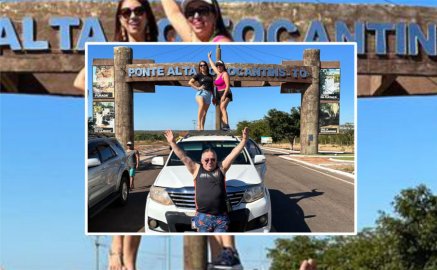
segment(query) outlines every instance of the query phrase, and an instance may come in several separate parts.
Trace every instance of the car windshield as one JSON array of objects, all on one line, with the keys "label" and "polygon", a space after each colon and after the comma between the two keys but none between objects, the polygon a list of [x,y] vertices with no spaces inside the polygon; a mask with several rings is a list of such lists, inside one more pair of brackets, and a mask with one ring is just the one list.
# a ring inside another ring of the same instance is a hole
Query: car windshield
[{"label": "car windshield", "polygon": [[[220,163],[236,146],[240,142],[236,141],[209,141],[207,142],[181,142],[177,145],[196,163],[200,163],[202,150],[210,148],[214,149],[217,154],[217,158]],[[242,151],[237,157],[232,164],[250,164],[249,159],[245,151]],[[170,157],[170,162],[169,160],[168,166],[179,166],[183,164],[173,151]]]}]

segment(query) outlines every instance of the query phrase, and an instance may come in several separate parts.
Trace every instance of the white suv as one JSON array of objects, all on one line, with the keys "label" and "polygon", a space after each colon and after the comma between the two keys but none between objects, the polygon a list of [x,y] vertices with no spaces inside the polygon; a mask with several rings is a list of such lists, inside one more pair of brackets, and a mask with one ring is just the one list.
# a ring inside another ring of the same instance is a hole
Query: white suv
[{"label": "white suv", "polygon": [[[261,150],[253,140],[248,140],[245,148],[235,160],[226,174],[226,185],[227,195],[232,204],[232,210],[229,214],[231,222],[229,232],[269,232],[271,227],[271,205],[269,191],[264,185],[263,179],[266,171],[266,159]],[[164,166],[152,186],[147,199],[145,214],[145,232],[177,232],[194,231],[191,227],[191,218],[195,215],[194,184],[193,177],[172,150],[165,164],[163,157],[156,157],[152,159],[152,165]],[[201,154],[204,149],[213,148],[216,152],[220,163],[239,143],[239,139],[233,136],[214,136],[196,136],[180,139],[178,145],[193,161],[200,163]]]}]

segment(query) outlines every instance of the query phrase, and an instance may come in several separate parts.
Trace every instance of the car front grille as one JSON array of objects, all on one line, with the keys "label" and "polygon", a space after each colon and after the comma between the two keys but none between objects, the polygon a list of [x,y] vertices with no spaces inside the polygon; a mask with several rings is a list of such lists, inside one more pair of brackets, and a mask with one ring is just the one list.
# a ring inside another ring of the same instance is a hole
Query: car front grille
[{"label": "car front grille", "polygon": [[[186,187],[184,188],[168,188],[166,189],[175,206],[184,208],[195,209],[194,192],[194,187]],[[233,207],[235,207],[239,205],[243,198],[244,193],[246,188],[227,187],[227,195],[230,200]]]}]

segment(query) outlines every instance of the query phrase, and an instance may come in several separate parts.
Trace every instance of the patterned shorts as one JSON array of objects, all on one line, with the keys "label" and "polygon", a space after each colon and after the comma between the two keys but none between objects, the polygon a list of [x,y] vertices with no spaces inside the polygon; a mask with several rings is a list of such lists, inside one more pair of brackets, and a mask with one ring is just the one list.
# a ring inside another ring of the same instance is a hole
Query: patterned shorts
[{"label": "patterned shorts", "polygon": [[198,232],[227,232],[229,225],[230,221],[228,216],[226,214],[222,215],[215,215],[207,214],[196,212],[196,214],[192,219],[192,223],[193,221],[194,225]]}]

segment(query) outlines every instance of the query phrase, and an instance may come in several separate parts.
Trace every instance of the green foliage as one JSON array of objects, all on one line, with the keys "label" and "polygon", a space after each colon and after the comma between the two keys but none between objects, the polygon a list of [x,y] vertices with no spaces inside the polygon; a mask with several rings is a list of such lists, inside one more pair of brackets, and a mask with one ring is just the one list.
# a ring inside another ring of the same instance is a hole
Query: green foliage
[{"label": "green foliage", "polygon": [[243,121],[238,123],[237,126],[236,135],[241,135],[242,131],[244,127],[248,127],[250,130],[250,137],[258,143],[260,143],[261,139],[260,137],[263,136],[270,136],[271,131],[270,133],[269,127],[266,120],[264,119],[260,119],[262,120],[248,121]]},{"label": "green foliage", "polygon": [[95,118],[89,117],[88,120],[88,133],[94,133],[95,125],[96,122]]},{"label": "green foliage", "polygon": [[297,109],[293,107],[291,111],[292,112],[288,113],[274,109],[269,110],[267,114],[264,119],[266,120],[271,131],[272,138],[274,142],[281,141],[279,140],[286,139],[291,140],[295,137],[299,136],[300,130],[300,108]]},{"label": "green foliage", "polygon": [[299,136],[300,132],[300,108],[292,108],[290,113],[285,112],[274,109],[269,110],[267,114],[263,119],[252,121],[242,121],[237,124],[237,129],[236,134],[240,135],[244,127],[249,126],[251,137],[260,144],[261,136],[271,136],[274,142],[278,142],[286,138],[291,145],[292,145],[295,138]]},{"label": "green foliage", "polygon": [[319,261],[320,261],[319,255],[322,254],[327,242],[326,240],[320,240],[306,236],[297,236],[291,239],[279,239],[275,240],[276,248],[268,250],[268,258],[273,258],[272,264],[270,270],[295,269],[299,269],[300,262],[309,258],[314,258]]},{"label": "green foliage", "polygon": [[163,134],[154,133],[136,132],[135,131],[134,140],[137,141],[165,141],[165,138]]},{"label": "green foliage", "polygon": [[382,213],[378,221],[378,227],[394,233],[393,248],[397,253],[402,264],[402,268],[409,269],[436,269],[437,263],[437,196],[435,196],[423,184],[415,189],[407,189],[402,191],[400,195],[396,196],[393,205],[398,216],[394,217],[390,216],[386,213]]},{"label": "green foliage", "polygon": [[437,269],[437,196],[433,195],[423,184],[418,187],[404,190],[396,197],[393,203],[395,215],[391,216],[381,212],[376,228],[365,229],[354,236],[338,236],[319,239],[312,237],[297,237],[290,239],[279,239],[275,241],[276,246],[268,251],[268,257],[272,259],[272,269],[298,269],[298,265],[303,259],[314,258],[318,261],[318,270],[346,270],[365,269],[374,270],[423,269],[428,270]]}]

